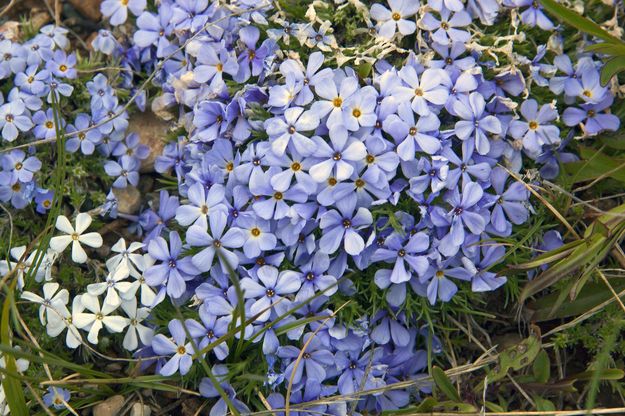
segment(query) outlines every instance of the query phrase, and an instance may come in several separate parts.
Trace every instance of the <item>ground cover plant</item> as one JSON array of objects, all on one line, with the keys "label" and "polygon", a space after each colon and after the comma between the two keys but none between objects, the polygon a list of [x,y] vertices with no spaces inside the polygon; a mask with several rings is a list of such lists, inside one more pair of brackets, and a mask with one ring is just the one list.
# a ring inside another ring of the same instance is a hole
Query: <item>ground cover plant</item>
[{"label": "ground cover plant", "polygon": [[0,317],[0,405],[4,414],[364,415],[379,414],[624,414],[622,340],[625,207],[622,203],[625,166],[621,121],[624,111],[619,73],[625,68],[622,2],[529,0],[249,1],[134,0],[70,1],[10,1],[0,11],[0,204],[2,311]]}]

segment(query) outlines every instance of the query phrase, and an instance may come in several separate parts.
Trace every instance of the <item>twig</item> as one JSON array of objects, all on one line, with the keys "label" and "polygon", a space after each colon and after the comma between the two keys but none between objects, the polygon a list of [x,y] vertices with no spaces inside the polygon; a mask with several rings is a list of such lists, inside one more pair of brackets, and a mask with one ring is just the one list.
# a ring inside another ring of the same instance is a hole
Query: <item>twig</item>
[{"label": "twig", "polygon": [[5,14],[16,4],[16,0],[11,0],[7,6],[0,12],[0,17],[1,17]]}]

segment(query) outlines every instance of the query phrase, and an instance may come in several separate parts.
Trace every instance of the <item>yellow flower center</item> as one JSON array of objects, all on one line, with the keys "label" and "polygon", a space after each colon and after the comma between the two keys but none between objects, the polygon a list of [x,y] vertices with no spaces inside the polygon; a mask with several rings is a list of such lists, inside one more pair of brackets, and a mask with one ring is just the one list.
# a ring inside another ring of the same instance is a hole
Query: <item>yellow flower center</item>
[{"label": "yellow flower center", "polygon": [[529,129],[534,130],[536,130],[539,126],[538,122],[536,121],[531,121],[528,123]]},{"label": "yellow flower center", "polygon": [[252,236],[257,237],[261,234],[261,230],[257,227],[253,227],[255,228],[252,228],[250,232],[251,232]]},{"label": "yellow flower center", "polygon": [[397,12],[394,12],[392,15],[392,19],[395,21],[399,21],[401,19],[401,15]]},{"label": "yellow flower center", "polygon": [[352,115],[356,118],[360,117],[361,115],[362,114],[360,109],[356,108],[354,108],[352,112]]},{"label": "yellow flower center", "polygon": [[338,107],[337,108],[342,106],[343,101],[340,97],[336,97],[333,101],[333,102],[334,107]]}]

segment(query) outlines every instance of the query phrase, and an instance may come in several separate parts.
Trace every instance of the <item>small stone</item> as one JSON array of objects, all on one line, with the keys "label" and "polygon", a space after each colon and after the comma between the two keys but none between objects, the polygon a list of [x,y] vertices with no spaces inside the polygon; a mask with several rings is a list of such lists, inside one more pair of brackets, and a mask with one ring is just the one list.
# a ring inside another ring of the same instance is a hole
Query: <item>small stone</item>
[{"label": "small stone", "polygon": [[0,25],[0,34],[2,34],[4,38],[10,40],[15,41],[19,40],[20,33],[19,28],[20,24],[16,21],[8,21]]},{"label": "small stone", "polygon": [[140,173],[149,173],[154,172],[154,163],[157,157],[161,155],[164,147],[168,129],[168,123],[157,117],[152,111],[146,110],[146,112],[133,114],[129,121],[128,132],[131,133],[133,132],[138,134],[140,138],[140,143],[147,145],[150,150],[150,154],[146,159],[142,161]]},{"label": "small stone", "polygon": [[137,188],[129,184],[126,188],[113,188],[113,193],[117,199],[118,203],[118,212],[125,214],[136,214],[139,210],[141,202],[141,194]]},{"label": "small stone", "polygon": [[130,416],[150,416],[151,414],[151,408],[147,405],[142,404],[139,402],[137,402],[133,404],[133,405],[130,412]]},{"label": "small stone", "polygon": [[115,395],[100,403],[93,408],[93,416],[117,416],[124,405],[125,400],[123,396],[119,395]]},{"label": "small stone", "polygon": [[83,16],[95,22],[99,22],[102,17],[100,9],[100,4],[102,0],[68,0],[69,3]]}]

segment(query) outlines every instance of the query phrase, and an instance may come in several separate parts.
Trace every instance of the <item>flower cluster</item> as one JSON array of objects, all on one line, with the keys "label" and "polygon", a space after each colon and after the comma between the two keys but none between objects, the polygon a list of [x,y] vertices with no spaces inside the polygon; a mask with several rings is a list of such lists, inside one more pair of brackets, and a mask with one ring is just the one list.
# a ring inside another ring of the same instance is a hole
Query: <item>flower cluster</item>
[{"label": "flower cluster", "polygon": [[[186,375],[200,358],[209,360],[221,390],[207,377],[198,387],[205,397],[218,398],[222,389],[242,412],[249,408],[236,395],[228,376],[232,345],[221,338],[237,327],[236,337],[263,352],[271,408],[307,402],[338,393],[344,396],[411,379],[425,392],[429,385],[418,381],[427,365],[427,350],[441,352],[435,336],[420,325],[406,305],[411,298],[423,298],[429,306],[450,302],[459,290],[490,292],[504,285],[507,278],[492,271],[507,250],[495,240],[508,237],[531,217],[530,192],[521,177],[527,168],[538,167],[544,178],[556,177],[561,162],[575,157],[563,151],[567,133],[588,136],[619,128],[619,119],[608,112],[615,97],[599,81],[600,62],[590,53],[574,61],[554,47],[539,45],[530,58],[511,52],[519,32],[510,37],[511,46],[488,53],[476,41],[474,22],[487,27],[502,19],[550,31],[557,29],[535,1],[505,0],[502,8],[495,0],[429,0],[426,4],[405,0],[371,5],[370,46],[400,44],[405,37],[417,35],[417,50],[373,61],[370,70],[340,65],[331,52],[340,50],[329,22],[314,18],[308,23],[288,21],[268,4],[241,1],[235,13],[218,3],[164,0],[147,12],[145,0],[103,1],[102,12],[116,26],[136,16],[133,44],[122,46],[111,31],[101,31],[93,44],[99,53],[118,56],[124,65],[153,73],[159,93],[152,101],[152,110],[175,123],[178,138],[166,145],[154,168],[177,183],[177,191],[160,191],[159,200],[130,221],[140,242],[116,242],[105,279],[91,284],[69,304],[69,294],[46,275],[42,296],[24,291],[23,298],[41,305],[40,318],[50,337],[65,334],[69,348],[98,343],[103,329],[112,334],[124,332],[123,346],[154,365],[161,376]],[[86,84],[91,106],[67,125],[41,106],[56,92],[69,97],[72,88],[63,82],[76,76],[75,56],[64,52],[68,42],[59,28],[37,36],[47,40],[50,54],[5,40],[0,46],[11,50],[0,64],[0,78],[15,74],[15,88],[0,110],[3,140],[12,141],[22,134],[45,140],[55,137],[55,122],[61,122],[69,133],[66,150],[88,156],[99,150],[114,189],[139,185],[141,161],[150,153],[137,134],[126,134],[129,114],[117,97],[117,88],[134,88],[132,76],[123,77],[114,88],[101,73]],[[17,150],[3,156],[0,199],[24,208],[38,190],[34,177],[42,162]],[[96,248],[103,244],[99,233],[84,233],[92,218],[78,213],[75,227],[61,215],[55,225],[64,234],[51,239],[50,264],[71,244],[71,259],[78,264],[89,260],[83,245]],[[339,320],[341,296],[368,296],[357,291],[364,278],[383,293],[383,305],[350,323]],[[357,410],[373,412],[404,407],[414,400],[412,390],[400,389],[362,396]],[[185,317],[158,326],[152,312],[167,305],[185,309]],[[308,410],[332,414],[347,414],[345,401]],[[116,216],[114,195],[99,211]],[[223,397],[215,403],[214,412],[226,414]],[[144,108],[145,96],[137,94],[137,108]],[[500,65],[495,52],[503,55],[506,66]],[[551,43],[563,43],[556,31]]]}]

